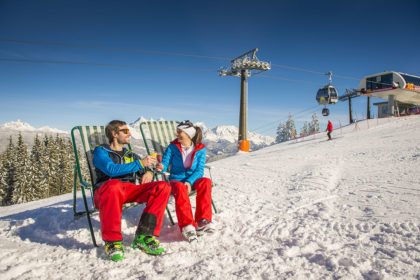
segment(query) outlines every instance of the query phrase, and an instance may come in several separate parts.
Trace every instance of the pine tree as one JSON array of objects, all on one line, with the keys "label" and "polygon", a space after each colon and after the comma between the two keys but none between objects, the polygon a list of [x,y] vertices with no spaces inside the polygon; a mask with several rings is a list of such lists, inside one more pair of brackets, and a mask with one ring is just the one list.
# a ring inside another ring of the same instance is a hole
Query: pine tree
[{"label": "pine tree", "polygon": [[16,149],[17,160],[16,161],[16,182],[14,187],[13,194],[12,203],[22,203],[27,202],[32,200],[33,194],[29,188],[30,183],[31,185],[30,179],[32,175],[29,171],[29,164],[28,147],[24,142],[21,133],[19,133]]},{"label": "pine tree", "polygon": [[73,181],[72,175],[74,159],[72,157],[71,148],[72,148],[70,140],[65,141],[62,137],[61,139],[57,134],[55,141],[57,152],[59,156],[59,160],[57,168],[58,174],[57,172],[55,180],[57,194],[62,194],[71,191],[72,187],[72,179]]},{"label": "pine tree", "polygon": [[42,145],[40,140],[38,134],[36,134],[34,139],[34,143],[32,147],[31,154],[31,155],[33,158],[34,162],[39,162],[41,158],[42,149]]},{"label": "pine tree", "polygon": [[73,179],[74,157],[72,149],[72,145],[70,140],[65,140],[57,134],[55,138],[50,137],[43,143],[46,143],[46,153],[49,157],[42,159],[48,162],[48,164],[44,164],[44,168],[48,165],[48,175],[47,180],[48,188],[48,192],[47,196],[53,196],[71,192],[72,188]]},{"label": "pine tree", "polygon": [[300,135],[301,137],[305,137],[305,136],[309,135],[309,124],[306,120],[303,125],[303,126],[300,131]]},{"label": "pine tree", "polygon": [[6,170],[3,165],[4,157],[4,153],[3,153],[1,154],[0,155],[0,207],[2,204],[2,202],[6,194],[6,185],[7,187],[6,180]]},{"label": "pine tree", "polygon": [[53,174],[53,170],[51,170],[51,165],[50,160],[51,154],[50,150],[52,145],[53,140],[51,136],[44,135],[44,136],[43,140],[41,144],[40,161],[40,167],[41,165],[40,171],[43,175],[44,185],[45,186],[42,190],[43,194],[42,197],[50,197],[51,195],[51,175]]},{"label": "pine tree", "polygon": [[[86,157],[82,155],[82,154],[79,148],[77,151],[80,165],[81,170],[82,174],[82,177],[84,181],[89,181],[91,180],[89,168],[87,162]],[[74,152],[72,152],[72,155],[73,163],[74,165],[75,159]]]},{"label": "pine tree", "polygon": [[65,149],[66,153],[65,154],[64,160],[65,164],[64,174],[65,174],[64,183],[65,189],[64,187],[65,193],[72,192],[73,187],[74,167],[75,160],[72,143],[69,139],[66,142]]},{"label": "pine tree", "polygon": [[13,195],[16,179],[16,169],[15,165],[16,159],[16,153],[15,148],[12,137],[10,135],[8,146],[3,154],[2,159],[2,170],[1,187],[3,195],[2,202],[1,200],[1,205],[8,205],[12,204]]},{"label": "pine tree", "polygon": [[283,123],[279,123],[277,130],[276,143],[280,143],[288,140],[287,137],[287,132],[286,125]]},{"label": "pine tree", "polygon": [[42,161],[43,146],[37,134],[34,139],[34,144],[33,144],[30,156],[30,163],[29,172],[31,175],[30,181],[29,188],[33,194],[32,199],[33,200],[41,199],[45,197],[45,191],[48,187],[47,183],[47,179],[42,169],[42,164],[41,159]]},{"label": "pine tree", "polygon": [[63,175],[60,172],[61,167],[60,164],[60,141],[58,136],[54,138],[50,136],[47,143],[48,163],[49,170],[48,177],[49,193],[49,197],[59,195],[61,188],[61,181],[60,177]]},{"label": "pine tree", "polygon": [[284,123],[280,123],[277,129],[277,132],[276,143],[279,143],[293,139],[295,139],[297,134],[294,122],[292,115],[289,115],[288,120]]},{"label": "pine tree", "polygon": [[53,178],[54,185],[53,187],[54,191],[54,195],[59,195],[63,193],[63,191],[62,193],[64,187],[63,178],[64,163],[62,159],[63,159],[63,141],[57,134],[55,139],[54,140],[53,154],[57,159],[57,161],[53,161],[55,165],[55,175],[54,173]]},{"label": "pine tree", "polygon": [[288,119],[286,123],[286,127],[288,132],[288,135],[289,139],[287,140],[295,139],[297,135],[297,133],[293,117],[291,114],[289,114]]},{"label": "pine tree", "polygon": [[315,112],[312,116],[312,120],[309,126],[309,130],[310,134],[318,133],[320,130],[318,117],[317,119],[317,116]]}]

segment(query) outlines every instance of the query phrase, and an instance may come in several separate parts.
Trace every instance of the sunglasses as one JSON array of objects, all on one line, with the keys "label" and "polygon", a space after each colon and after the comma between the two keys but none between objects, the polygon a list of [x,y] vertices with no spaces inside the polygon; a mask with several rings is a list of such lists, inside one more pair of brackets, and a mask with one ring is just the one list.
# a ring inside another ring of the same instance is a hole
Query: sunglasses
[{"label": "sunglasses", "polygon": [[118,132],[123,132],[124,134],[128,134],[130,130],[127,128],[123,128],[125,129],[119,129]]},{"label": "sunglasses", "polygon": [[177,127],[184,126],[192,127],[194,126],[192,122],[188,120],[186,120],[182,122],[177,125]]}]

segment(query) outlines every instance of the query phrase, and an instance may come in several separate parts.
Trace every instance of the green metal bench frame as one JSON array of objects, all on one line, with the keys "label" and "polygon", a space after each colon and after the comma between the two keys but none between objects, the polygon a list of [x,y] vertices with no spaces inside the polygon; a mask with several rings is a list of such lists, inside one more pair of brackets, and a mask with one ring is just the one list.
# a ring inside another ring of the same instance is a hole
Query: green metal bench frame
[{"label": "green metal bench frame", "polygon": [[[149,155],[155,152],[156,153],[163,155],[166,148],[176,137],[177,126],[179,122],[175,121],[148,121],[140,123],[140,130],[146,150]],[[155,181],[160,179],[165,181],[169,181],[167,175],[163,174],[155,174]],[[174,225],[174,221],[170,212],[167,207],[167,212],[171,223]],[[210,177],[212,181],[212,188],[214,186],[210,167],[206,165],[206,169],[208,169]],[[212,201],[212,205],[215,213],[219,213],[218,212],[213,200]],[[190,196],[195,194],[194,190],[190,192]]]},{"label": "green metal bench frame", "polygon": [[[93,191],[94,173],[92,159],[93,161],[93,151],[96,146],[101,144],[108,143],[108,141],[105,135],[105,127],[93,125],[94,126],[75,126],[71,131],[71,136],[75,158],[73,189],[73,210],[75,218],[86,215],[92,240],[95,247],[98,247],[94,233],[91,218],[91,214],[96,211],[93,200]],[[81,160],[79,157],[75,133],[79,132],[80,137],[83,149],[82,151],[87,161],[90,177],[88,181],[84,180],[81,167]],[[80,186],[84,206],[84,210],[80,211],[77,210],[77,199],[76,197],[78,186]],[[88,203],[88,198],[85,191],[89,191],[92,208],[89,208]]]},{"label": "green metal bench frame", "polygon": [[[73,191],[73,211],[75,217],[80,217],[86,215],[92,240],[95,247],[98,247],[94,233],[91,218],[91,214],[97,210],[94,205],[93,196],[93,184],[96,180],[95,176],[96,176],[93,164],[93,152],[96,146],[107,143],[109,142],[105,134],[105,126],[97,126],[76,126],[71,131],[71,136],[75,158]],[[79,157],[76,139],[75,132],[79,132],[80,137],[83,148],[83,152],[87,162],[90,176],[88,181],[84,180],[81,167],[81,160]],[[84,210],[80,211],[77,210],[77,201],[76,194],[79,185],[80,187],[83,200]],[[87,190],[90,195],[90,199],[92,204],[92,208],[89,208],[88,201]],[[168,206],[166,210],[172,224],[173,222]],[[130,151],[132,146],[128,143],[127,147]]]}]

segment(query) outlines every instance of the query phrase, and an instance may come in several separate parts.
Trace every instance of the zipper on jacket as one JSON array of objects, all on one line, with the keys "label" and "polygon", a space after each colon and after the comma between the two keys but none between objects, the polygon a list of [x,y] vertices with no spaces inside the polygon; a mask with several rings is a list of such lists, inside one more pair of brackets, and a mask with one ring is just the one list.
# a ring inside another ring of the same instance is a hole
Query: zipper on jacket
[{"label": "zipper on jacket", "polygon": [[[108,149],[102,146],[105,150],[114,154],[118,156],[120,160],[120,164],[124,164],[125,163],[124,161],[124,157],[129,153],[133,151],[127,149],[127,151],[123,154],[125,155],[121,156],[117,153],[111,149]],[[132,174],[135,180],[137,180],[136,176],[136,172],[133,172]]]}]

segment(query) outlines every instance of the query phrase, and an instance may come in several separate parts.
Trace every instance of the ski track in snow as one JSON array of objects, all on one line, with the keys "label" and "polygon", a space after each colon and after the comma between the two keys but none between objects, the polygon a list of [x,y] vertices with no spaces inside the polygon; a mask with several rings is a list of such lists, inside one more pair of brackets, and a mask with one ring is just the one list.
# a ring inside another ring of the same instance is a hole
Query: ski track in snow
[{"label": "ski track in snow", "polygon": [[[129,208],[124,211],[122,228],[126,247],[126,261],[119,263],[106,261],[102,248],[92,248],[85,217],[74,219],[72,214],[71,195],[62,196],[53,201],[28,203],[26,208],[16,205],[0,209],[0,279],[116,279],[321,279],[420,279],[420,179],[420,116],[406,118],[375,120],[358,124],[358,131],[353,125],[334,132],[334,141],[325,141],[326,136],[322,134],[274,146],[249,154],[240,154],[211,164],[215,183],[214,200],[221,212],[213,217],[219,230],[215,234],[202,237],[196,245],[183,242],[178,228],[170,226],[166,217],[160,239],[167,251],[165,256],[153,257],[129,248],[143,206]],[[97,239],[100,240],[98,214],[93,216]]]}]

